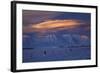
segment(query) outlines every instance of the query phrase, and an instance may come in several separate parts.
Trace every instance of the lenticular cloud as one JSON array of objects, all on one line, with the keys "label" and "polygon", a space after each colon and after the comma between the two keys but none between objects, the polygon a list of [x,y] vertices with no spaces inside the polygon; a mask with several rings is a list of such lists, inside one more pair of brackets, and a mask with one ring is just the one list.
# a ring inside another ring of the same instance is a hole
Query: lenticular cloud
[{"label": "lenticular cloud", "polygon": [[35,24],[31,24],[30,26],[24,27],[24,32],[40,32],[41,33],[50,31],[48,32],[52,31],[54,32],[57,31],[67,29],[72,29],[82,25],[82,24],[86,24],[84,22],[80,20],[70,19],[67,19],[63,20],[47,20],[43,22]]},{"label": "lenticular cloud", "polygon": [[58,30],[65,29],[74,28],[80,25],[80,24],[84,24],[80,21],[76,20],[50,20],[48,21],[43,22],[33,25],[32,26],[33,30],[38,31],[42,32],[40,31],[51,30],[55,29]]}]

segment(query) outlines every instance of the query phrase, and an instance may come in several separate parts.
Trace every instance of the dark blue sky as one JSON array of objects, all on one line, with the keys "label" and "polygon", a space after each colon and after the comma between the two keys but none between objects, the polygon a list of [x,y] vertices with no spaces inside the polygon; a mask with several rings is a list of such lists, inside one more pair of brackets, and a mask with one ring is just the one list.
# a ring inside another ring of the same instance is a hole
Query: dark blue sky
[{"label": "dark blue sky", "polygon": [[90,23],[91,16],[90,13],[82,13],[68,12],[60,12],[46,11],[41,11],[27,10],[23,10],[23,23],[24,27],[26,25],[37,23],[38,23],[48,20],[59,19],[63,19],[61,20],[66,19],[73,19],[82,20],[86,22]]},{"label": "dark blue sky", "polygon": [[65,29],[58,32],[56,32],[56,35],[60,34],[59,35],[67,34],[65,33],[70,34],[83,35],[88,37],[90,40],[90,26],[91,22],[90,24],[91,17],[90,13],[82,13],[68,12],[60,12],[46,11],[41,11],[27,10],[23,10],[23,47],[25,48],[29,47],[30,48],[34,47],[33,46],[34,41],[35,43],[34,38],[37,39],[34,37],[37,37],[36,32],[33,31],[35,30],[28,27],[39,23],[40,23],[50,20],[67,20],[69,19],[74,20],[78,20],[83,22],[84,24],[81,25],[75,28],[71,29]]}]

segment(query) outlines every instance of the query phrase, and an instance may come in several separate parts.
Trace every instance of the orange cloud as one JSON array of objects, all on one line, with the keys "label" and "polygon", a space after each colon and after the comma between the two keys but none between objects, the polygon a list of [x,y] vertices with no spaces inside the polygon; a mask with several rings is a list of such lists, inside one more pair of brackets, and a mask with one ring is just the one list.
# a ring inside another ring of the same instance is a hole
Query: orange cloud
[{"label": "orange cloud", "polygon": [[74,20],[70,19],[65,19],[67,20],[49,20],[36,24],[32,24],[28,26],[23,27],[23,32],[34,32],[45,33],[49,31],[51,32],[55,32],[60,30],[67,29],[75,28],[81,25],[81,24],[85,24],[84,23],[83,21],[72,19]]},{"label": "orange cloud", "polygon": [[83,23],[77,20],[50,20],[48,21],[47,21],[37,24],[32,25],[32,27],[35,31],[39,31],[50,30],[54,29],[58,30],[65,29],[74,28],[80,25],[81,24]]}]

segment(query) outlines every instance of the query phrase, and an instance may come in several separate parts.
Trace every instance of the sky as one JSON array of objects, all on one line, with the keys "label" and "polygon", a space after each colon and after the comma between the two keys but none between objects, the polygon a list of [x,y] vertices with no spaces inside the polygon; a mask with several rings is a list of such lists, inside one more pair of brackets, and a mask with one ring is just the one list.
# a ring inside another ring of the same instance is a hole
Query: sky
[{"label": "sky", "polygon": [[80,38],[83,39],[88,39],[86,38],[90,39],[90,26],[91,22],[90,24],[91,17],[90,13],[83,13],[67,12],[60,12],[48,11],[44,11],[28,10],[23,10],[23,47],[25,48],[30,47],[32,48],[31,44],[35,41],[32,39],[38,36],[41,37],[44,35],[46,36],[47,33],[57,33],[56,36],[57,34],[61,35],[66,33],[68,34],[72,34],[81,35]]}]

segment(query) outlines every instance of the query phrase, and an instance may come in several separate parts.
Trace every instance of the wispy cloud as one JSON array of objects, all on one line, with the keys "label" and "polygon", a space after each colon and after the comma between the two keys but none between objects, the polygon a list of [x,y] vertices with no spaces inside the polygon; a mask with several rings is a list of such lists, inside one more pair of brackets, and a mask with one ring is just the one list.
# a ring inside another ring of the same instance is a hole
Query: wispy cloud
[{"label": "wispy cloud", "polygon": [[31,10],[23,10],[23,24],[24,26],[27,25],[25,26],[29,25],[34,24],[45,21],[46,20],[52,19],[57,16],[61,14],[64,14],[59,12],[43,11],[39,11],[33,10],[35,11]]},{"label": "wispy cloud", "polygon": [[23,38],[30,38],[30,36],[29,35],[25,35],[24,33]]},{"label": "wispy cloud", "polygon": [[89,38],[89,37],[85,35],[81,35],[80,38],[84,40],[90,39]]},{"label": "wispy cloud", "polygon": [[36,24],[31,25],[27,27],[24,27],[24,32],[41,32],[52,31],[56,31],[66,29],[75,28],[81,25],[82,24],[84,24],[84,22],[77,20],[66,19],[64,20],[49,20]]}]

